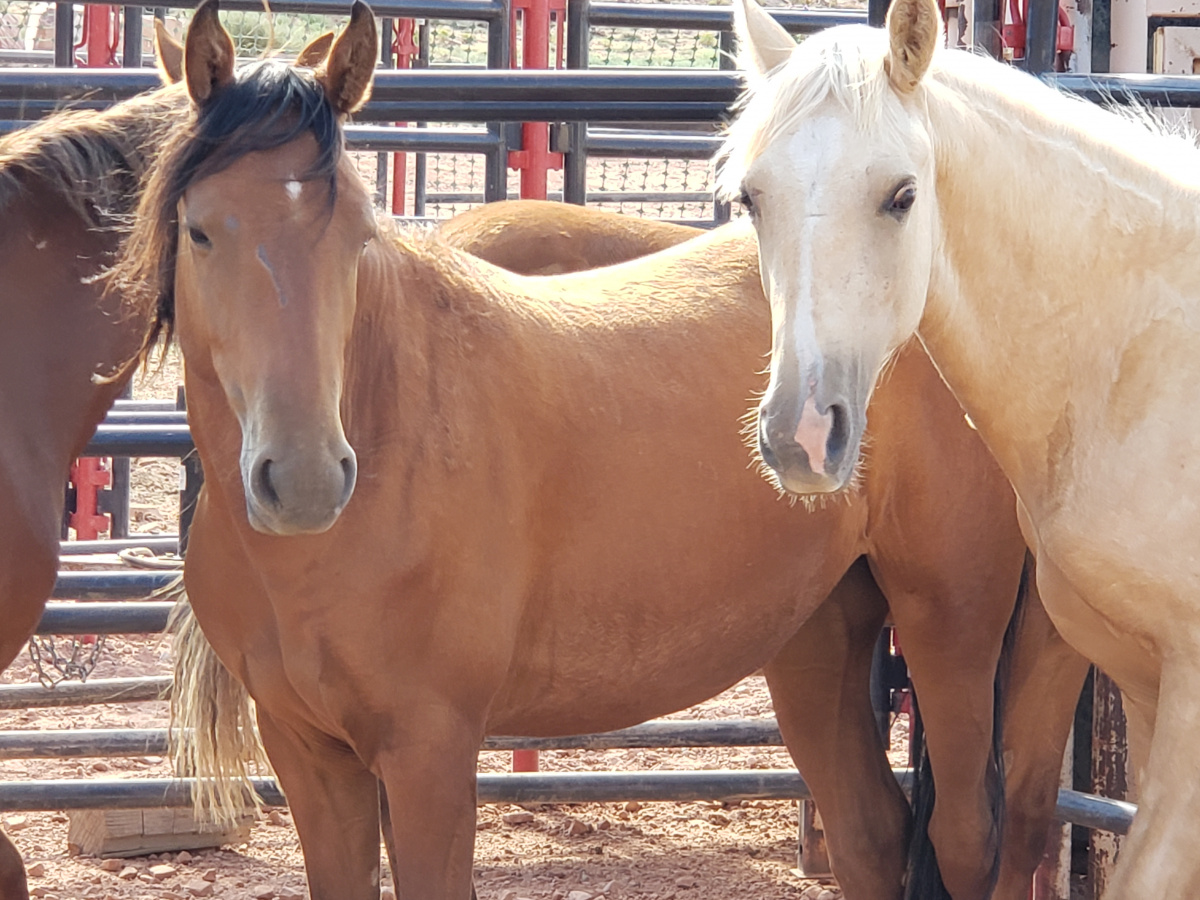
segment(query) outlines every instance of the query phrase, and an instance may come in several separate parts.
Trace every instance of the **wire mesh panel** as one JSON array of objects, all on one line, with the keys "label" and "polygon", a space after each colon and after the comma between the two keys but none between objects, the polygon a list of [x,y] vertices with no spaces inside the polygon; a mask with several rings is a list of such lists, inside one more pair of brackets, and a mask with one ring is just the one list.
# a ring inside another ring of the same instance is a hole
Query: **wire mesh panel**
[{"label": "wire mesh panel", "polygon": [[[0,0],[0,65],[25,66],[41,65],[50,66],[53,62],[55,27],[55,4],[22,0]],[[78,24],[75,32],[78,38]]]}]

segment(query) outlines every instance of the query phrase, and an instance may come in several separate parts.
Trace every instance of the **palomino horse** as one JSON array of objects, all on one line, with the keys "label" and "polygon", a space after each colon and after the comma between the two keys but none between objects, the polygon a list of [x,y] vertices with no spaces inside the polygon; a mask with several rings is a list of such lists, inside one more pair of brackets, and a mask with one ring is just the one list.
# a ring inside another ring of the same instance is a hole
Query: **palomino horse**
[{"label": "palomino horse", "polygon": [[[958,685],[940,693],[938,733],[964,730],[975,737],[974,765],[943,796],[961,800],[966,826],[943,840],[976,845],[976,872],[995,850],[985,821],[993,672],[1024,555],[1006,486],[916,347],[902,354],[880,402],[898,432],[875,434],[880,451],[859,493],[811,511],[790,508],[748,470],[735,423],[755,390],[766,317],[752,240],[737,226],[610,270],[531,280],[507,273],[421,234],[397,234],[375,220],[368,193],[341,148],[340,119],[366,100],[375,56],[375,23],[361,2],[317,74],[269,62],[235,74],[231,42],[210,2],[199,7],[187,38],[183,70],[197,114],[156,160],[114,286],[140,296],[157,317],[146,344],[179,328],[195,439],[209,475],[195,518],[185,579],[197,613],[217,653],[254,695],[266,747],[294,809],[314,898],[378,896],[378,776],[392,799],[398,893],[410,898],[469,896],[476,752],[485,733],[555,734],[616,728],[692,703],[766,663],[783,730],[806,772],[805,753],[828,763],[837,735],[797,742],[815,695],[827,703],[865,683],[868,654],[845,656],[834,670],[815,667],[801,624],[864,550],[911,618],[906,647],[918,677]],[[862,813],[860,841],[904,832],[908,811],[885,765],[865,766],[883,801],[868,810],[837,810],[818,797],[828,815]],[[884,609],[865,568],[853,568],[831,631],[876,630]],[[847,892],[868,898],[900,895],[902,843],[864,872],[846,872]],[[914,598],[926,590],[995,603],[939,606],[940,621],[922,620]],[[964,490],[949,507],[928,487],[952,472]],[[864,703],[858,728],[865,741],[879,741]],[[947,634],[991,637],[946,647]]]},{"label": "palomino horse", "polygon": [[940,20],[934,0],[896,0],[885,31],[836,28],[791,49],[761,10],[747,5],[748,36],[759,74],[730,140],[726,185],[752,203],[775,322],[771,385],[761,407],[759,436],[784,486],[801,492],[842,488],[858,454],[867,401],[884,361],[916,331],[1015,488],[1022,530],[1036,555],[1040,593],[1065,638],[1114,677],[1124,693],[1140,807],[1108,894],[1113,898],[1188,898],[1200,895],[1200,860],[1193,851],[1200,819],[1200,562],[1190,536],[1200,531],[1200,434],[1189,424],[1200,378],[1200,260],[1200,155],[1191,142],[1056,92],[1035,79],[992,61],[940,48]]}]

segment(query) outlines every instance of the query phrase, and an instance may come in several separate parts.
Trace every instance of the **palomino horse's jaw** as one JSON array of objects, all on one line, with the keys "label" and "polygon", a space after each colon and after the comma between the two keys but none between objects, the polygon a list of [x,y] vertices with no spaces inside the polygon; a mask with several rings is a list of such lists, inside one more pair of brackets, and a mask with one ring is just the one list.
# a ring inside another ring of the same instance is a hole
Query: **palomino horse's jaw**
[{"label": "palomino horse's jaw", "polygon": [[349,501],[356,485],[357,465],[355,453],[339,430],[330,440],[316,445],[300,440],[261,445],[253,441],[244,441],[241,460],[242,475],[249,523],[255,530],[267,535],[284,536],[322,533],[332,527]]},{"label": "palomino horse's jaw", "polygon": [[865,423],[865,404],[858,399],[863,392],[855,379],[842,378],[840,367],[826,365],[825,375],[819,379],[804,379],[803,389],[780,382],[773,383],[759,407],[757,437],[760,454],[784,490],[797,494],[833,493],[842,489],[850,482],[856,465]]}]

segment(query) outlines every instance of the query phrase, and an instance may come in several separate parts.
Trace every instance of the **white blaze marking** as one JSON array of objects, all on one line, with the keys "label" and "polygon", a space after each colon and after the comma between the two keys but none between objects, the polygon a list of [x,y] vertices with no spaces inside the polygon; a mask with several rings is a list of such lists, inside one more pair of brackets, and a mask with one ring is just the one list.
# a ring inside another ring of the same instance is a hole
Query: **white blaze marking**
[{"label": "white blaze marking", "polygon": [[287,296],[280,283],[275,270],[267,257],[265,249],[261,244],[256,249],[256,255],[261,264],[267,271],[271,279],[273,285],[277,293],[279,303],[281,307],[286,307],[288,300]]},{"label": "white blaze marking", "polygon": [[302,182],[295,180],[291,180],[285,183],[285,190],[291,200],[296,201],[300,197],[302,190]]}]

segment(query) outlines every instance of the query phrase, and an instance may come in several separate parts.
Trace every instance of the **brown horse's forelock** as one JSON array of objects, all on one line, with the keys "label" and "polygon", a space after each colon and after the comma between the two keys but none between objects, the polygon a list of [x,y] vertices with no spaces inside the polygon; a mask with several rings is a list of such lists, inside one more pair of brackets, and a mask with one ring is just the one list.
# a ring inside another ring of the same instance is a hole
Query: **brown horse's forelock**
[{"label": "brown horse's forelock", "polygon": [[180,90],[162,89],[100,111],[65,111],[24,128],[0,139],[0,212],[37,182],[48,184],[83,220],[93,227],[122,228],[138,197],[140,180],[167,131],[186,111],[186,97]]},{"label": "brown horse's forelock", "polygon": [[143,361],[160,338],[169,344],[174,331],[174,286],[177,251],[178,203],[191,184],[222,171],[249,153],[272,150],[311,132],[318,144],[318,157],[302,180],[323,180],[328,184],[330,205],[336,197],[336,172],[342,146],[342,127],[321,86],[311,72],[268,59],[241,72],[233,83],[220,89],[168,142],[149,174],[122,257],[110,275],[109,288],[132,298],[152,319],[137,359]]}]

